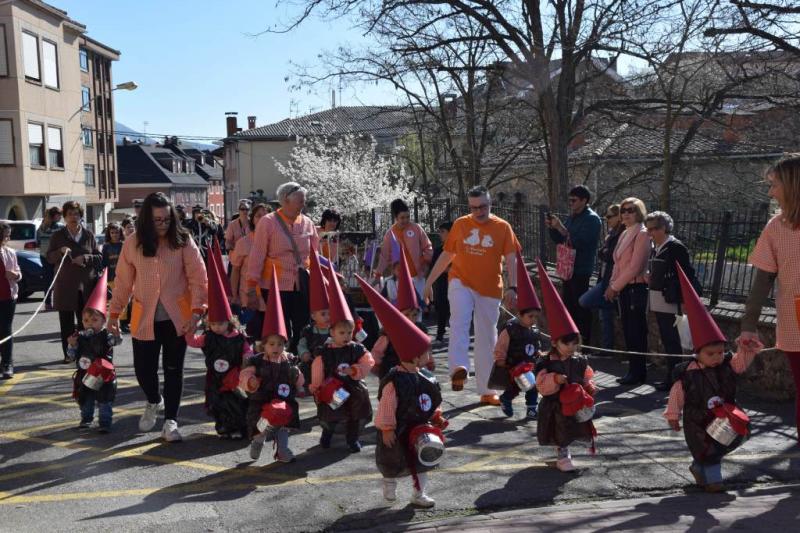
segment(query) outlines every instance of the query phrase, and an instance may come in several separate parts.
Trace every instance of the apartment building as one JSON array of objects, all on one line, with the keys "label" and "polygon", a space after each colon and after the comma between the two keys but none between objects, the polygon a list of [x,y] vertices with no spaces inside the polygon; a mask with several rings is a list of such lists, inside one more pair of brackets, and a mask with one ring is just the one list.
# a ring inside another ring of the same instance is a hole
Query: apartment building
[{"label": "apartment building", "polygon": [[66,12],[39,0],[8,0],[0,3],[0,218],[21,219],[39,219],[46,207],[74,198],[87,206],[86,224],[98,230],[117,197],[116,157],[113,139],[113,109],[111,75],[111,63],[119,58],[120,53],[88,37],[86,26],[70,18]]}]

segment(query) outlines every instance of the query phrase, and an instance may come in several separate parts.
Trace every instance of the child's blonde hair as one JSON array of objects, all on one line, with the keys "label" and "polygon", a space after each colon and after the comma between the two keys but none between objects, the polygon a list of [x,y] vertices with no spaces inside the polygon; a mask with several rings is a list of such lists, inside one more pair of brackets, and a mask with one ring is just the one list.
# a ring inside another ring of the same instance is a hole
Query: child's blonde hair
[{"label": "child's blonde hair", "polygon": [[792,226],[795,230],[800,228],[800,156],[786,157],[767,169],[765,176],[771,175],[782,184],[784,192],[784,198],[786,209],[781,212],[782,218]]}]

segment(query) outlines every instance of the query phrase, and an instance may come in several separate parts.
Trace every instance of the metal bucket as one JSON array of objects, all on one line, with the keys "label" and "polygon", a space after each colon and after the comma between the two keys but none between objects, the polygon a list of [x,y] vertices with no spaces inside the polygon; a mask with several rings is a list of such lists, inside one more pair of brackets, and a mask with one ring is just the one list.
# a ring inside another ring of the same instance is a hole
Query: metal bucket
[{"label": "metal bucket", "polygon": [[584,407],[579,410],[574,416],[575,420],[580,423],[586,422],[590,420],[594,417],[595,411],[595,405],[590,407]]},{"label": "metal bucket", "polygon": [[724,446],[729,446],[739,435],[733,428],[727,417],[716,417],[707,427],[706,431],[709,436]]},{"label": "metal bucket", "polygon": [[95,391],[99,391],[103,385],[104,381],[102,377],[93,375],[87,373],[83,378],[82,383],[88,388]]},{"label": "metal bucket", "polygon": [[262,417],[258,419],[257,426],[258,431],[263,433],[266,430],[271,427],[272,427],[270,423],[266,418]]},{"label": "metal bucket", "polygon": [[340,387],[333,393],[331,401],[327,403],[330,408],[334,410],[338,409],[345,401],[349,398],[350,394],[344,387]]},{"label": "metal bucket", "polygon": [[515,382],[520,391],[525,392],[529,391],[534,388],[536,383],[536,379],[533,371],[528,371],[518,375],[513,378]]},{"label": "metal bucket", "polygon": [[421,433],[416,438],[414,445],[418,461],[424,466],[429,467],[437,466],[443,458],[445,451],[445,446],[441,439],[435,433]]}]

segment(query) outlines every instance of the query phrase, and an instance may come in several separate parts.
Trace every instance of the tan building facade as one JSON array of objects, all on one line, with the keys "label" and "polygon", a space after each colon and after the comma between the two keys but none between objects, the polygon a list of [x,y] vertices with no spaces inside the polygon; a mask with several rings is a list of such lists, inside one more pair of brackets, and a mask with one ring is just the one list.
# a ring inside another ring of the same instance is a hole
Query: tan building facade
[{"label": "tan building facade", "polygon": [[[103,217],[87,216],[87,223],[92,227],[101,222],[116,198],[118,185],[95,178],[92,186],[86,174],[87,165],[95,165],[104,169],[114,169],[113,118],[110,113],[99,118],[94,112],[95,102],[86,105],[85,85],[111,103],[110,63],[119,58],[119,53],[87,37],[85,26],[67,16],[66,12],[38,0],[11,0],[0,4],[0,218],[23,219],[39,219],[46,206],[59,204],[68,199],[75,199],[95,209]],[[85,146],[83,134],[87,131],[111,133],[111,152],[100,161],[96,146]],[[84,50],[93,57],[102,58],[100,73],[81,71],[81,56]],[[97,75],[108,76],[104,83],[96,82]]]}]

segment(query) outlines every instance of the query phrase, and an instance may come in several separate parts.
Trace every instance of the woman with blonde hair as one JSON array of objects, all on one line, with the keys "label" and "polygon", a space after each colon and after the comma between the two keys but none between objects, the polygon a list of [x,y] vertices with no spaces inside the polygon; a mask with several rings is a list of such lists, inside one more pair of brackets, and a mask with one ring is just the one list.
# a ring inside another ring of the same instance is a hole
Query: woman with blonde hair
[{"label": "woman with blonde hair", "polygon": [[[630,197],[620,202],[620,213],[625,229],[621,235],[613,253],[614,265],[610,281],[604,297],[609,301],[618,300],[626,347],[626,350],[634,352],[648,352],[648,331],[647,314],[648,288],[645,277],[651,249],[651,244],[644,223],[647,212],[644,203],[638,198]],[[617,380],[620,384],[625,385],[644,383],[646,379],[646,361],[642,355],[629,356],[629,368],[626,376]]]},{"label": "woman with blonde hair", "polygon": [[794,156],[780,161],[766,171],[766,180],[769,185],[768,195],[778,203],[780,211],[767,223],[748,261],[757,269],[741,326],[741,339],[758,338],[757,326],[763,304],[773,286],[777,282],[776,308],[777,314],[776,347],[786,354],[793,375],[796,392],[796,424],[800,440],[800,157]]}]

